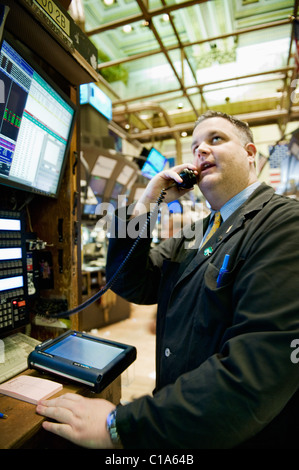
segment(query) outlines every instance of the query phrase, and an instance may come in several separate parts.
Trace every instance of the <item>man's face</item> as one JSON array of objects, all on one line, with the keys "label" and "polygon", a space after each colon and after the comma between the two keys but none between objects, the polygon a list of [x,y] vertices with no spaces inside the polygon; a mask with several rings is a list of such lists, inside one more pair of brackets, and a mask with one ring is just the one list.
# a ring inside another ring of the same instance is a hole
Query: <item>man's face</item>
[{"label": "man's face", "polygon": [[214,117],[205,120],[198,124],[193,133],[192,149],[193,157],[193,164],[197,167],[199,174],[199,188],[211,203],[209,195],[221,195],[225,202],[250,184],[255,180],[253,168],[255,153],[255,146],[252,144],[245,144],[241,133],[235,126],[225,119],[220,117]]}]

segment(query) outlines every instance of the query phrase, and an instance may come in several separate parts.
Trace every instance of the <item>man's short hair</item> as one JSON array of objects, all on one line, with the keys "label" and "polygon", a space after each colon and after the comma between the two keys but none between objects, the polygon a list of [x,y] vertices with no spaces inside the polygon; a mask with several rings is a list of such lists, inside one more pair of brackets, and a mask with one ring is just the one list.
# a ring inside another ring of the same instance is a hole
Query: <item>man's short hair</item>
[{"label": "man's short hair", "polygon": [[246,144],[252,142],[253,144],[254,140],[253,135],[248,123],[247,123],[236,118],[228,114],[218,111],[209,110],[201,115],[196,121],[194,126],[194,130],[198,124],[205,120],[210,118],[219,117],[227,120],[239,130],[241,134],[241,136],[244,140],[244,144]]}]

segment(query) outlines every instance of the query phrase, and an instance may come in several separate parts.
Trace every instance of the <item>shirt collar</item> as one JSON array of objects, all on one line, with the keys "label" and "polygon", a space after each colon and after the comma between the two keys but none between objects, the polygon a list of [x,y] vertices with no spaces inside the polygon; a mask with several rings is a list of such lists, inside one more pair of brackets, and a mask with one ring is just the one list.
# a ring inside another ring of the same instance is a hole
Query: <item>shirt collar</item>
[{"label": "shirt collar", "polygon": [[[255,182],[243,190],[228,201],[221,207],[220,211],[222,219],[223,222],[228,219],[228,217],[246,201],[253,192],[261,183],[259,182]],[[216,211],[211,210],[211,218],[213,217]]]}]

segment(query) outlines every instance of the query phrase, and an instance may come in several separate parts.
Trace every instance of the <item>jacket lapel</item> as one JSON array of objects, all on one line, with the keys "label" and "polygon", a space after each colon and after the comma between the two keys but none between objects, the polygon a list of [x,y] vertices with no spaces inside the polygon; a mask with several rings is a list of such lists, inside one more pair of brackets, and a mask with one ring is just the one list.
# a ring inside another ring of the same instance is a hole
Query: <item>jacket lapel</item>
[{"label": "jacket lapel", "polygon": [[[176,286],[181,282],[195,270],[200,268],[203,264],[208,262],[211,255],[230,237],[242,228],[246,218],[253,217],[255,213],[259,212],[274,194],[274,189],[262,183],[254,192],[243,205],[239,208],[220,226],[216,232],[203,247],[199,249],[193,248],[189,251],[195,252],[190,255],[187,254],[186,260],[184,263],[185,268],[184,268],[182,273],[176,284]],[[204,233],[208,226],[209,222],[209,215],[202,223]]]}]

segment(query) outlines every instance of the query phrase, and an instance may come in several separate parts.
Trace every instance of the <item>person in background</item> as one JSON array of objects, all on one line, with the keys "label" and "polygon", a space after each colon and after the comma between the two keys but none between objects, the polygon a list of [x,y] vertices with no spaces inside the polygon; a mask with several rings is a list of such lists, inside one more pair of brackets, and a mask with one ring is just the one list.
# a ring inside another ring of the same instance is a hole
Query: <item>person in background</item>
[{"label": "person in background", "polygon": [[[156,387],[152,396],[143,396],[123,406],[114,406],[111,402],[68,395],[38,404],[37,412],[56,421],[43,423],[44,428],[83,446],[103,448],[163,449],[260,448],[298,448],[299,402],[299,366],[293,346],[299,338],[299,202],[276,194],[271,187],[258,181],[255,169],[256,150],[251,132],[247,124],[223,113],[209,112],[199,118],[194,127],[192,145],[193,163],[180,165],[158,174],[150,181],[140,200],[136,203],[133,216],[117,214],[119,226],[142,220],[165,187],[165,203],[191,191],[172,184],[182,182],[179,174],[184,167],[195,171],[199,187],[211,207],[211,214],[193,228],[197,244],[190,243],[186,236],[171,238],[153,248],[149,237],[142,237],[113,289],[118,294],[132,302],[142,304],[157,304]],[[134,242],[130,237],[117,238],[110,239],[107,263],[107,279],[111,277]]]}]

